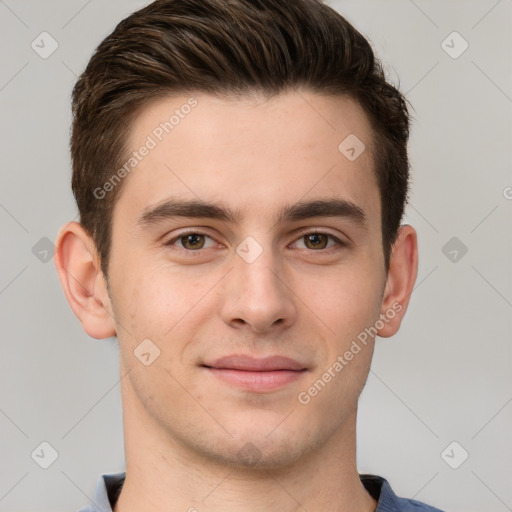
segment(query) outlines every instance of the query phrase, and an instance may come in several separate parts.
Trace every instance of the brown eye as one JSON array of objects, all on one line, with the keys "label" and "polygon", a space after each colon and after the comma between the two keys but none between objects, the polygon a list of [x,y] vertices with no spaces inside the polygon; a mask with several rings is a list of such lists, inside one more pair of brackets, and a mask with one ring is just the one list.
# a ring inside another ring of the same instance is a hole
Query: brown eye
[{"label": "brown eye", "polygon": [[303,238],[305,246],[310,249],[322,249],[326,248],[329,241],[329,236],[325,234],[319,233],[312,233],[304,236]]},{"label": "brown eye", "polygon": [[205,235],[194,233],[188,234],[179,238],[180,243],[185,249],[194,250],[200,249],[204,247],[205,243]]},{"label": "brown eye", "polygon": [[191,231],[183,232],[165,244],[167,246],[175,246],[183,250],[193,252],[198,252],[202,249],[208,249],[216,246],[216,241],[210,236],[202,232],[189,230]]}]

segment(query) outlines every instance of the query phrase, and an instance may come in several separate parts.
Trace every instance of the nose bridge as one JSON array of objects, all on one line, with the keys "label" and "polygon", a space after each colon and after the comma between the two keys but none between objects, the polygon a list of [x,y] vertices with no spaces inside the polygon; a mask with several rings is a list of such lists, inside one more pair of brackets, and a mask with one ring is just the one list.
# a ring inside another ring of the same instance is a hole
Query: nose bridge
[{"label": "nose bridge", "polygon": [[251,237],[247,237],[236,249],[233,259],[233,269],[229,274],[229,280],[226,284],[222,314],[225,322],[232,325],[241,323],[248,324],[256,331],[262,332],[276,325],[288,325],[294,321],[296,313],[293,298],[289,288],[285,285],[284,276],[279,275],[282,265],[270,242],[264,245]]},{"label": "nose bridge", "polygon": [[235,264],[235,274],[238,274],[242,288],[256,298],[262,294],[266,299],[271,299],[273,295],[281,295],[283,292],[282,288],[283,284],[279,277],[278,265],[275,257],[270,249],[266,249],[256,260],[249,262],[239,257]]}]

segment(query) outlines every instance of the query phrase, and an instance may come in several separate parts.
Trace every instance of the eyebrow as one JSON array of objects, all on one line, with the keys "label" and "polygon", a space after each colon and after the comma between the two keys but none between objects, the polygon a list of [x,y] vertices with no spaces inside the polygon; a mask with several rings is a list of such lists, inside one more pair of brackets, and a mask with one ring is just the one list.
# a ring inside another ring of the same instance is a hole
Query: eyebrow
[{"label": "eyebrow", "polygon": [[[199,218],[206,218],[233,223],[239,222],[242,218],[240,210],[233,210],[220,203],[205,202],[200,200],[184,200],[172,199],[145,209],[137,222],[138,226],[145,227],[174,217]],[[324,199],[297,203],[283,206],[278,213],[276,223],[288,221],[298,221],[318,217],[340,217],[352,220],[364,227],[367,227],[367,217],[363,209],[351,201],[339,199]]]}]

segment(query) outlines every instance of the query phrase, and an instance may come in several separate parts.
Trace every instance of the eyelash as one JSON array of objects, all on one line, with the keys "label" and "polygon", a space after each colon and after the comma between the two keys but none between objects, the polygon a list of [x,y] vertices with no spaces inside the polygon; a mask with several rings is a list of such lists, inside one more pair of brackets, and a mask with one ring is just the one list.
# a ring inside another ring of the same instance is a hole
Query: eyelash
[{"label": "eyelash", "polygon": [[[329,239],[334,241],[338,247],[347,247],[348,243],[344,242],[337,237],[327,232],[319,230],[310,230],[302,233],[296,238],[294,242],[305,237],[309,235],[313,235],[318,234],[327,235]],[[210,235],[199,230],[195,229],[190,229],[182,232],[164,244],[167,246],[173,246],[179,240],[183,237],[191,234],[204,236],[210,238],[214,240]],[[334,248],[333,246],[322,249],[305,249],[311,252],[323,252]],[[181,247],[179,248],[189,253],[198,253],[205,249],[192,250]]]}]

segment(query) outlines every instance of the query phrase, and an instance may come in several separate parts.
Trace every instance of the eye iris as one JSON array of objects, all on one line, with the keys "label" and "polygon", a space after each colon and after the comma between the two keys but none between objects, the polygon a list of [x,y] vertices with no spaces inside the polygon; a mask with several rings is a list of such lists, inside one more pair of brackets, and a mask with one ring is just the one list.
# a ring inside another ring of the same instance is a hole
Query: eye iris
[{"label": "eye iris", "polygon": [[185,236],[181,237],[181,242],[183,246],[188,249],[201,249],[204,245],[205,241],[204,239],[204,235],[196,234],[190,234]]},{"label": "eye iris", "polygon": [[320,234],[316,233],[317,234],[309,234],[304,237],[305,241],[305,245],[309,248],[317,249],[321,249],[325,248],[328,242],[328,236],[324,234]]}]

